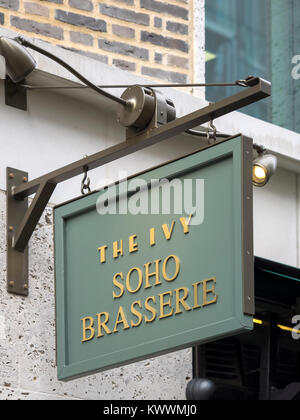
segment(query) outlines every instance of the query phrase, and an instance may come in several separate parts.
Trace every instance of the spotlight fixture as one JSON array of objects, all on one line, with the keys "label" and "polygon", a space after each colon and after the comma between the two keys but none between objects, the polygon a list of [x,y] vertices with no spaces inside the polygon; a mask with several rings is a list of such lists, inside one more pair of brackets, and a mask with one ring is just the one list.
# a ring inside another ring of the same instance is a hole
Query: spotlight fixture
[{"label": "spotlight fixture", "polygon": [[4,37],[0,37],[0,54],[5,58],[6,66],[6,72],[13,83],[18,83],[24,80],[26,76],[30,74],[34,70],[36,66],[36,62],[27,50],[22,47],[19,42],[14,39]]},{"label": "spotlight fixture", "polygon": [[277,168],[277,160],[276,156],[269,154],[260,153],[257,159],[254,160],[253,165],[253,185],[258,187],[262,187],[266,185],[275,172]]}]

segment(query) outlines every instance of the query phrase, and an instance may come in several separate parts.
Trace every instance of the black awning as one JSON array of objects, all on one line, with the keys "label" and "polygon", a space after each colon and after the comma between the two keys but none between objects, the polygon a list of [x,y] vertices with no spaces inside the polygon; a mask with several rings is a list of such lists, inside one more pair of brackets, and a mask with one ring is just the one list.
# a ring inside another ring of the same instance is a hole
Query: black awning
[{"label": "black awning", "polygon": [[297,305],[297,299],[300,300],[300,269],[275,262],[264,259],[259,257],[255,257],[255,295],[257,300],[261,299],[286,305]]}]

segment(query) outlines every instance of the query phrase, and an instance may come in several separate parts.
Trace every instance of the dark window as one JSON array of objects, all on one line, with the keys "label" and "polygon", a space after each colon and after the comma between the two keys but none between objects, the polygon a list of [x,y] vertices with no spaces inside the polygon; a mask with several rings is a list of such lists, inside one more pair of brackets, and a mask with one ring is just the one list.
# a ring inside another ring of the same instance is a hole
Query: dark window
[{"label": "dark window", "polygon": [[[206,5],[206,82],[227,81],[234,81],[252,75],[261,77],[271,81],[273,86],[273,94],[271,98],[245,108],[243,112],[300,133],[300,65],[298,72],[296,67],[300,60],[300,0],[207,0]],[[207,97],[208,101],[216,101],[236,92],[237,88],[207,88]]]}]

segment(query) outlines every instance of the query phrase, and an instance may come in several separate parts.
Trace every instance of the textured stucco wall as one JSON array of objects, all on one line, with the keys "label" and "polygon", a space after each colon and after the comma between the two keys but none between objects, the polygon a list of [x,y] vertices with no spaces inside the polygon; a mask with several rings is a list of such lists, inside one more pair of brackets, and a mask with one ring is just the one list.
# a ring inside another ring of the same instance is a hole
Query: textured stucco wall
[{"label": "textured stucco wall", "polygon": [[[193,39],[194,49],[193,47],[194,58],[193,56],[194,63],[193,67],[194,81],[196,83],[205,83],[205,0],[194,0],[193,19],[194,24]],[[204,97],[205,95],[205,88],[194,88],[192,92],[195,96]]]},{"label": "textured stucco wall", "polygon": [[192,375],[191,350],[186,350],[155,358],[66,383],[59,382],[56,375],[55,334],[54,277],[53,241],[52,207],[47,207],[30,242],[29,273],[30,294],[28,299],[6,293],[6,211],[5,192],[0,191],[0,265],[1,269],[0,286],[0,400],[7,399],[117,399],[185,399],[185,388]]}]

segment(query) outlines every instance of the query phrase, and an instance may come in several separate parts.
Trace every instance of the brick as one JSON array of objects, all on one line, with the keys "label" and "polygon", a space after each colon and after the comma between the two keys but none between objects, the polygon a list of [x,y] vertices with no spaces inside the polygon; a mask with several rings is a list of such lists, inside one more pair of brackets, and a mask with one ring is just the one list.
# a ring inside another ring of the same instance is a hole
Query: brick
[{"label": "brick", "polygon": [[42,1],[54,3],[59,4],[63,4],[64,0],[40,0]]},{"label": "brick", "polygon": [[66,12],[62,10],[56,10],[56,20],[57,20],[76,26],[85,27],[92,30],[102,32],[106,32],[107,30],[106,22],[105,21],[100,19],[96,19],[92,17],[82,15],[70,12]]},{"label": "brick", "polygon": [[188,52],[189,48],[187,43],[184,41],[178,39],[166,37],[153,33],[148,32],[146,31],[142,31],[141,34],[141,41],[164,47],[170,49],[175,49],[179,50],[183,52]]},{"label": "brick", "polygon": [[31,2],[25,2],[24,5],[25,12],[29,14],[32,14],[40,16],[49,17],[49,9],[45,6],[43,6],[40,4],[35,3]]},{"label": "brick", "polygon": [[112,33],[123,38],[134,38],[135,36],[135,30],[131,28],[114,24],[112,26]]},{"label": "brick", "polygon": [[134,46],[124,43],[106,40],[104,39],[100,39],[99,38],[98,43],[99,48],[109,52],[117,53],[120,54],[137,58],[144,60],[148,60],[149,58],[149,53],[147,49]]},{"label": "brick", "polygon": [[167,64],[170,66],[172,66],[180,68],[188,69],[189,65],[189,61],[187,58],[176,56],[169,54],[167,57]]},{"label": "brick", "polygon": [[158,17],[155,17],[154,20],[154,26],[157,28],[161,28],[162,26],[162,19]]},{"label": "brick", "polygon": [[123,60],[118,59],[114,59],[113,61],[113,65],[123,70],[128,71],[135,71],[136,69],[136,64],[134,63]]},{"label": "brick", "polygon": [[93,59],[101,62],[107,64],[108,62],[108,57],[100,54],[94,53],[87,51],[80,50],[73,48],[69,48],[63,47],[68,50],[79,54]]},{"label": "brick", "polygon": [[2,13],[0,13],[0,24],[3,25],[4,23],[4,14]]},{"label": "brick", "polygon": [[119,8],[102,4],[100,6],[100,13],[101,13],[107,16],[119,19],[125,21],[142,25],[147,26],[148,26],[150,22],[150,18],[148,14],[142,13],[138,13],[131,10]]},{"label": "brick", "polygon": [[134,5],[134,0],[117,0],[115,1],[130,5]]},{"label": "brick", "polygon": [[63,33],[63,29],[59,27],[55,26],[49,24],[36,22],[32,20],[24,19],[15,16],[11,16],[10,23],[11,21],[11,25],[21,30],[32,32],[37,34],[42,35],[59,40],[63,40],[64,38]]},{"label": "brick", "polygon": [[188,34],[188,25],[183,24],[175,22],[168,21],[166,26],[167,30],[171,32],[180,34],[184,35]]},{"label": "brick", "polygon": [[178,6],[164,2],[162,2],[154,0],[140,0],[140,4],[141,8],[143,8],[160,13],[171,15],[175,17],[181,18],[185,20],[188,20],[188,9]]},{"label": "brick", "polygon": [[17,11],[19,8],[19,0],[0,0],[0,7],[10,9]]},{"label": "brick", "polygon": [[154,58],[156,63],[161,64],[162,62],[162,54],[158,53],[155,53],[155,57]]},{"label": "brick", "polygon": [[93,11],[93,4],[91,0],[69,0],[69,6],[73,8],[89,11]]},{"label": "brick", "polygon": [[166,80],[173,83],[178,83],[182,84],[183,83],[187,83],[187,76],[183,74],[175,72],[161,70],[161,69],[146,67],[142,66],[142,74],[145,75],[155,78],[159,79]]},{"label": "brick", "polygon": [[78,32],[71,31],[70,34],[70,39],[72,42],[82,44],[88,46],[92,46],[93,44],[93,38],[91,35]]}]

